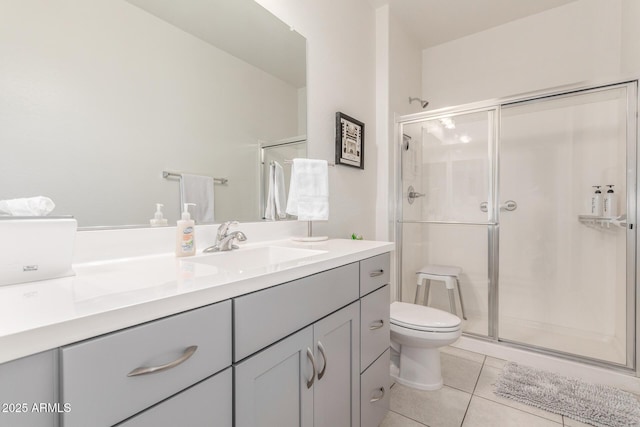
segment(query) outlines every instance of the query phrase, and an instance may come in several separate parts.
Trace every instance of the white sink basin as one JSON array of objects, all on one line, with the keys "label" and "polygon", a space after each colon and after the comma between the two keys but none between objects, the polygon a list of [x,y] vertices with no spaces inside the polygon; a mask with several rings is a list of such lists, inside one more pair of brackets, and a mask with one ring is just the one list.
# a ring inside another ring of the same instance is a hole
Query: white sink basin
[{"label": "white sink basin", "polygon": [[300,260],[325,253],[327,251],[271,246],[263,246],[265,247],[246,248],[242,248],[230,251],[203,255],[190,258],[189,262],[204,264],[216,267],[220,270],[225,271],[239,273],[256,270],[258,269],[272,271],[293,266],[298,265]]}]

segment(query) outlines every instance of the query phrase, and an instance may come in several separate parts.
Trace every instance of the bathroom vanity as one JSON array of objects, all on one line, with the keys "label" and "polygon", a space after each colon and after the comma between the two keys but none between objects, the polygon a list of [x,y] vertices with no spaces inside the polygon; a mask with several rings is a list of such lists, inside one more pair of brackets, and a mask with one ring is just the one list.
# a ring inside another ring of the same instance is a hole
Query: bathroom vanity
[{"label": "bathroom vanity", "polygon": [[[32,309],[31,318],[4,328],[0,337],[0,409],[0,425],[23,426],[204,426],[378,426],[387,411],[389,400],[389,269],[391,244],[379,242],[334,240],[304,245],[287,241],[244,247],[232,253],[177,260],[168,255],[76,266],[77,277],[0,288],[0,300],[21,310]],[[36,313],[39,297],[55,291],[63,292],[55,302],[63,306],[45,313]],[[124,282],[108,285],[119,278]]]}]

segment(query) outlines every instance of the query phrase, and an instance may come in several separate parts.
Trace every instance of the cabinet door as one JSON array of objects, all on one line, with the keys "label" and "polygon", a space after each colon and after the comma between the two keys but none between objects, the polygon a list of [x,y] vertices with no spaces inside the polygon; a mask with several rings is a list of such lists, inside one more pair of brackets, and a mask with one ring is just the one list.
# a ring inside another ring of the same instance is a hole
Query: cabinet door
[{"label": "cabinet door", "polygon": [[176,395],[119,425],[120,427],[232,427],[232,368],[230,367],[222,372]]},{"label": "cabinet door", "polygon": [[313,327],[310,326],[235,365],[235,427],[313,427],[313,382],[315,375],[313,364]]},{"label": "cabinet door", "polygon": [[56,367],[57,359],[55,350],[46,352],[23,358],[0,365],[0,426],[23,427],[53,427],[59,411],[64,411],[64,405],[56,403],[55,391],[57,387],[56,374]]},{"label": "cabinet door", "polygon": [[321,320],[314,324],[314,339],[316,367],[318,373],[314,388],[314,427],[347,427],[360,425],[360,412],[359,408],[360,394],[359,368],[360,364],[360,302],[356,302]]}]

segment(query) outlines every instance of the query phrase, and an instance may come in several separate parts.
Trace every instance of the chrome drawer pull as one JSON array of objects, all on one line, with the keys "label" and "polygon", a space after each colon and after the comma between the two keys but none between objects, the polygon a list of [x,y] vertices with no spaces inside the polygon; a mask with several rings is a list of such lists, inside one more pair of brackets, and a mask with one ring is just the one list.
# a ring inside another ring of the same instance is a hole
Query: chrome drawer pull
[{"label": "chrome drawer pull", "polygon": [[384,270],[382,269],[378,270],[375,271],[371,272],[370,273],[370,277],[375,277],[380,276],[384,274]]},{"label": "chrome drawer pull", "polygon": [[127,374],[128,377],[131,377],[155,373],[171,369],[181,364],[190,358],[195,353],[199,346],[191,346],[186,348],[183,354],[177,359],[164,365],[157,366],[151,367],[140,367],[135,369]]},{"label": "chrome drawer pull", "polygon": [[312,375],[310,379],[306,381],[307,388],[311,388],[314,383],[315,379],[316,371],[315,359],[311,350],[311,349],[307,348],[307,356],[311,363],[312,367]]},{"label": "chrome drawer pull", "polygon": [[324,365],[321,371],[320,371],[317,376],[319,381],[323,377],[326,370],[327,364],[327,359],[326,355],[325,350],[322,343],[318,340],[318,348],[322,356],[324,361]]},{"label": "chrome drawer pull", "polygon": [[381,391],[381,395],[378,397],[374,397],[370,399],[370,403],[374,403],[382,399],[384,399],[383,398],[385,394],[385,388],[383,387],[381,387],[377,390]]},{"label": "chrome drawer pull", "polygon": [[371,330],[376,330],[382,328],[384,325],[384,320],[377,320],[379,321],[372,322],[369,328]]}]

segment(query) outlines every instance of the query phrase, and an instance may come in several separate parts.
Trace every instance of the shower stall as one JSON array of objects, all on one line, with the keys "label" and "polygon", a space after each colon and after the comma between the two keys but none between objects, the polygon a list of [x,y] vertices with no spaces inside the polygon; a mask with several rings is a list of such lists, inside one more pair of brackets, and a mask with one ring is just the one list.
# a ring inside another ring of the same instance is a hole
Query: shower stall
[{"label": "shower stall", "polygon": [[[634,80],[474,104],[410,115],[398,119],[399,139],[398,150],[399,168],[396,222],[398,299],[413,303],[416,292],[416,272],[425,265],[446,265],[462,268],[459,283],[467,319],[462,321],[464,335],[630,372],[636,370],[637,187],[638,142],[637,127],[638,82]],[[428,305],[449,311],[447,290],[433,281]],[[594,186],[602,186],[603,201],[610,187],[615,192],[605,213],[593,206]]]}]

